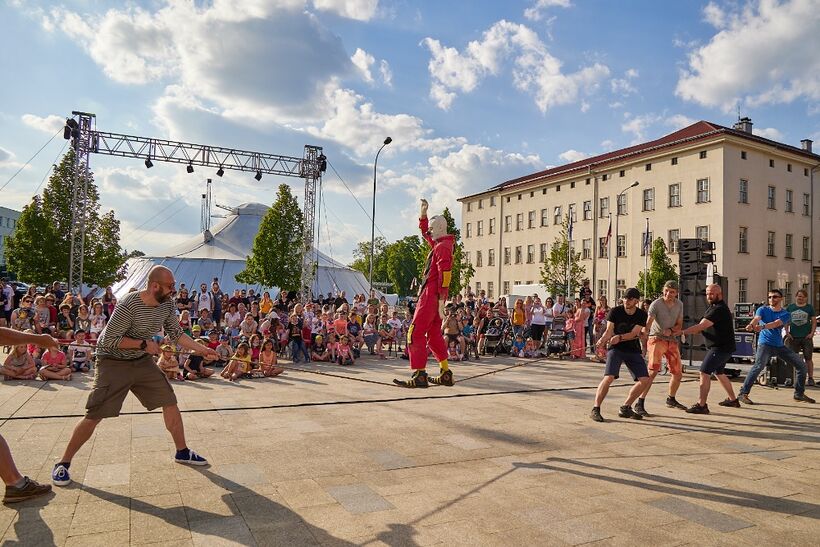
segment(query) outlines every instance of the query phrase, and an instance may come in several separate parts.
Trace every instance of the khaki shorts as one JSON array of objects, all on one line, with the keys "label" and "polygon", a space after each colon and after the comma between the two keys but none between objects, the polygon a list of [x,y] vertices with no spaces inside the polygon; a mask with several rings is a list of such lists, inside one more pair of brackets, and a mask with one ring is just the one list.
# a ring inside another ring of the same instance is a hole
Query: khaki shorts
[{"label": "khaki shorts", "polygon": [[128,392],[133,392],[142,405],[149,410],[176,404],[177,400],[167,377],[157,366],[151,356],[147,355],[133,362],[102,357],[97,360],[93,388],[86,404],[86,418],[99,419],[118,416]]},{"label": "khaki shorts", "polygon": [[660,370],[663,356],[667,361],[667,365],[671,374],[676,375],[682,373],[682,367],[679,346],[677,342],[660,339],[652,335],[647,342],[648,370]]}]

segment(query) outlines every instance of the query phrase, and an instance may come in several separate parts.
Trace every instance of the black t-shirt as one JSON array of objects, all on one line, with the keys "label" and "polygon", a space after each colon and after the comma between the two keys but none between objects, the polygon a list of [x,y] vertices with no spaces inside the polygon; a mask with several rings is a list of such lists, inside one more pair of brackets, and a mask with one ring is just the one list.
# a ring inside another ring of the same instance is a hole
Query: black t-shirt
[{"label": "black t-shirt", "polygon": [[203,356],[199,355],[189,355],[189,361],[188,365],[190,369],[196,372],[201,372],[201,369],[203,361]]},{"label": "black t-shirt", "polygon": [[708,340],[707,346],[722,352],[734,352],[736,348],[732,314],[725,302],[721,300],[708,307],[703,317],[712,322],[712,326],[702,332],[703,336]]},{"label": "black t-shirt", "polygon": [[296,324],[289,324],[289,341],[297,341],[302,339],[301,327],[298,323]]},{"label": "black t-shirt", "polygon": [[[637,307],[632,315],[628,314],[623,306],[612,307],[607,316],[607,321],[614,323],[614,335],[622,335],[630,333],[636,325],[645,326],[647,321],[647,316],[646,312]],[[630,340],[622,341],[612,347],[621,351],[636,353],[641,353],[641,347],[638,338]]]},{"label": "black t-shirt", "polygon": [[348,327],[347,329],[350,334],[355,337],[357,337],[361,329],[361,328],[357,322],[353,321],[352,321],[348,323]]},{"label": "black t-shirt", "polygon": [[348,303],[346,299],[339,296],[334,300],[334,304],[336,308],[337,309],[341,307],[344,304]]}]

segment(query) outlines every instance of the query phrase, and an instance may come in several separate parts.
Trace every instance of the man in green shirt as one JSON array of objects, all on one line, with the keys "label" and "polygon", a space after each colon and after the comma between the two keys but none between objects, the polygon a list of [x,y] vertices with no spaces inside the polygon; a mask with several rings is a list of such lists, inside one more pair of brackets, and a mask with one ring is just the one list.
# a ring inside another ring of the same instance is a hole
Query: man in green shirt
[{"label": "man in green shirt", "polygon": [[807,366],[807,386],[814,386],[812,354],[813,354],[813,337],[816,327],[817,321],[815,309],[808,302],[808,293],[805,289],[801,289],[796,292],[795,303],[788,305],[787,310],[791,316],[791,320],[786,326],[787,335],[784,340],[790,349],[798,354],[802,353]]}]

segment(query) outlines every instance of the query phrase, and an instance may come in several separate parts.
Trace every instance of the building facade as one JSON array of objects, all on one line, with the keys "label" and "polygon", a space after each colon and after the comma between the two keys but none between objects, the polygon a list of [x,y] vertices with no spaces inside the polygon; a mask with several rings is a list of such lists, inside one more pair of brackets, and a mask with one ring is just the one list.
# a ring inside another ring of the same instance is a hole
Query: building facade
[{"label": "building facade", "polygon": [[579,253],[595,294],[605,294],[611,302],[627,287],[635,285],[645,262],[643,243],[648,221],[651,238],[663,237],[673,262],[677,265],[677,241],[682,238],[701,238],[716,242],[716,271],[729,278],[729,302],[762,301],[768,288],[779,287],[790,301],[799,288],[809,289],[816,307],[820,308],[820,256],[817,239],[813,237],[817,212],[813,187],[820,160],[807,139],[798,148],[753,135],[752,122],[745,117],[732,128],[702,121],[653,141],[504,182],[481,193],[460,198],[462,209],[462,234],[466,256],[476,270],[471,286],[494,297],[510,293],[514,285],[540,282],[540,269],[568,214],[573,218],[572,248]]},{"label": "building facade", "polygon": [[15,210],[0,206],[0,267],[5,267],[5,241],[7,237],[11,235],[16,227],[17,220],[19,220],[20,212]]}]

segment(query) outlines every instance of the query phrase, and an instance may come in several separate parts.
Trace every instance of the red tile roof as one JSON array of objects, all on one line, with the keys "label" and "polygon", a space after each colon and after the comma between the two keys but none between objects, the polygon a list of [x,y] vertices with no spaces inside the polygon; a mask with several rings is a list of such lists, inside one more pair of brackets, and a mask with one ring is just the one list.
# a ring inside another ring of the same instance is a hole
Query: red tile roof
[{"label": "red tile roof", "polygon": [[808,157],[814,161],[820,162],[820,155],[808,152],[800,148],[784,144],[742,131],[701,120],[693,124],[655,140],[599,155],[506,181],[501,183],[475,195],[503,189],[530,182],[543,181],[557,175],[564,175],[576,172],[587,172],[590,168],[616,162],[625,158],[637,156],[663,148],[703,139],[722,134],[726,134],[735,136],[769,145],[782,150]]}]

